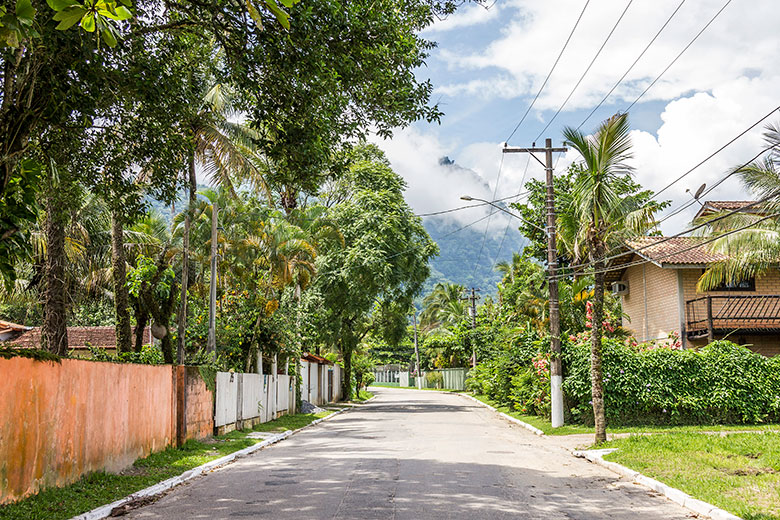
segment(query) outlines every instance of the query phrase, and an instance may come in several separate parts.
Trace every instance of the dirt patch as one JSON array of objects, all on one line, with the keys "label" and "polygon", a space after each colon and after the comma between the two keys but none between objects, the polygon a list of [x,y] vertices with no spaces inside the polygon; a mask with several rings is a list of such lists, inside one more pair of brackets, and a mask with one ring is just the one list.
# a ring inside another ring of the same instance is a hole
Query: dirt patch
[{"label": "dirt patch", "polygon": [[119,472],[119,475],[126,476],[144,476],[148,474],[148,472],[146,468],[133,465]]},{"label": "dirt patch", "polygon": [[775,474],[780,473],[776,470],[772,468],[745,467],[744,468],[730,469],[724,470],[724,472],[730,475],[739,476],[755,476],[767,474]]},{"label": "dirt patch", "polygon": [[117,517],[126,515],[133,510],[147,505],[153,503],[161,497],[161,495],[154,495],[156,496],[140,497],[132,500],[120,506],[113,508],[108,517]]}]

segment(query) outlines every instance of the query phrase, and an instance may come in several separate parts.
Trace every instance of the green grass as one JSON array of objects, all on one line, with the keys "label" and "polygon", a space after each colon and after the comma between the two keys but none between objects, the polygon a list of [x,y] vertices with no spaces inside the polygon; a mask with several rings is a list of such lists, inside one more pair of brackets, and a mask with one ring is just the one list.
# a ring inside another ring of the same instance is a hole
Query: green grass
[{"label": "green grass", "polygon": [[389,387],[398,388],[400,387],[399,383],[379,383],[375,382],[370,385],[371,386],[384,387]]},{"label": "green grass", "polygon": [[[749,425],[740,424],[736,425],[696,425],[674,426],[655,425],[639,426],[608,426],[607,433],[681,433],[685,432],[694,433],[732,431],[780,431],[780,424],[771,424]],[[506,405],[500,405],[483,395],[472,395],[477,399],[494,407],[498,410],[529,424],[539,429],[547,435],[591,434],[595,432],[593,427],[575,424],[567,424],[558,428],[553,428],[549,420],[539,416],[522,414],[511,410]]]},{"label": "green grass", "polygon": [[352,402],[364,402],[373,397],[375,395],[374,394],[364,389],[361,389],[358,396],[357,397],[353,397]]},{"label": "green grass", "polygon": [[179,448],[170,448],[136,461],[132,467],[119,474],[97,472],[85,476],[73,484],[60,488],[50,488],[19,502],[0,507],[0,520],[67,519],[100,506],[107,504],[205,463],[262,441],[262,439],[250,439],[245,436],[251,431],[275,433],[300,428],[319,418],[331,415],[332,410],[316,414],[306,414],[286,415],[276,420],[258,425],[252,430],[234,431],[205,442],[190,440]]},{"label": "green grass", "polygon": [[607,455],[606,459],[626,466],[681,490],[696,498],[715,505],[747,520],[780,520],[780,433],[733,433],[726,436],[686,433],[646,436],[633,436],[608,442],[603,447],[619,448],[617,452]]},{"label": "green grass", "polygon": [[389,383],[374,383],[369,386],[398,388],[410,390],[424,390],[446,392],[463,392],[463,390],[451,389],[441,388],[443,389],[429,388],[425,388],[419,389],[413,386],[411,387],[401,387],[397,384]]}]

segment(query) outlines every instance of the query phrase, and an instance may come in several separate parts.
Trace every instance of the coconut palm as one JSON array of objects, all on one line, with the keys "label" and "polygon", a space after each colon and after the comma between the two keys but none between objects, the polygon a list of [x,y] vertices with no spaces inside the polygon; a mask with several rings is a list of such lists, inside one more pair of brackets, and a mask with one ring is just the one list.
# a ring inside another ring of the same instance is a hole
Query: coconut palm
[{"label": "coconut palm", "polygon": [[642,205],[637,198],[619,194],[618,187],[632,176],[632,169],[627,163],[632,158],[627,114],[613,116],[601,124],[593,135],[586,135],[576,129],[568,127],[563,130],[564,139],[583,157],[583,170],[577,177],[571,197],[572,212],[560,221],[562,241],[572,254],[575,262],[589,261],[594,271],[594,285],[591,351],[592,400],[596,431],[596,443],[606,441],[606,430],[602,373],[601,339],[604,304],[605,262],[608,252],[632,235],[643,234],[652,226],[655,204]]},{"label": "coconut palm", "polygon": [[777,161],[780,156],[780,127],[768,125],[765,134],[765,141],[770,151],[769,155],[762,160],[734,170],[740,177],[745,188],[753,194],[755,199],[762,202],[749,210],[731,214],[716,214],[705,218],[710,222],[702,230],[701,234],[715,239],[708,246],[714,252],[724,253],[728,259],[711,265],[700,278],[697,288],[701,291],[711,290],[725,283],[735,283],[764,274],[775,265],[780,257],[780,221],[777,216],[780,211],[780,171]]},{"label": "coconut palm", "polygon": [[438,329],[445,333],[452,327],[456,325],[466,316],[466,305],[463,296],[465,289],[462,285],[440,282],[435,285],[431,293],[422,300],[423,308],[420,318],[421,329],[427,333]]}]

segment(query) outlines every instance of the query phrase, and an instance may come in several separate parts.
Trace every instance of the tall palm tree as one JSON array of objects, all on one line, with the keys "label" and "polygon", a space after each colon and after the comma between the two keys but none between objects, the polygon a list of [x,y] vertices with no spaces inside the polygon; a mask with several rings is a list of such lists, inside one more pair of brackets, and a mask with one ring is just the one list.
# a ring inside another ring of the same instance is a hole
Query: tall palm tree
[{"label": "tall palm tree", "polygon": [[716,239],[708,245],[712,251],[726,254],[728,259],[711,265],[699,280],[697,288],[701,291],[711,290],[725,283],[735,283],[764,274],[775,265],[780,257],[780,220],[777,215],[780,211],[780,171],[777,161],[780,156],[780,128],[776,125],[766,126],[765,141],[770,152],[766,158],[735,170],[745,188],[753,194],[755,199],[763,202],[747,211],[730,214],[716,214],[705,218],[710,221],[701,234]]},{"label": "tall palm tree", "polygon": [[185,214],[182,238],[182,279],[180,312],[178,322],[178,341],[177,358],[179,362],[183,362],[187,316],[187,295],[189,280],[190,231],[197,191],[196,167],[198,163],[206,173],[218,184],[233,191],[233,178],[258,178],[256,165],[246,151],[251,147],[256,134],[245,125],[233,121],[239,116],[233,104],[232,92],[222,84],[217,83],[204,95],[202,103],[198,110],[194,112],[187,123],[190,132],[191,152],[188,161],[189,202]]},{"label": "tall palm tree", "polygon": [[462,285],[440,282],[435,285],[431,293],[423,299],[423,309],[420,316],[420,324],[422,329],[427,332],[438,329],[446,333],[450,327],[454,326],[466,316],[466,305],[463,296],[465,289]]},{"label": "tall palm tree", "polygon": [[642,205],[635,197],[620,195],[616,187],[634,172],[627,162],[632,158],[627,114],[613,116],[602,123],[592,135],[586,135],[574,128],[566,127],[563,132],[564,138],[583,157],[583,170],[577,177],[572,194],[573,211],[561,223],[561,234],[564,243],[570,250],[577,264],[587,258],[594,270],[594,285],[591,351],[592,400],[596,432],[595,439],[597,443],[606,441],[606,428],[602,374],[602,357],[601,348],[606,258],[609,251],[632,235],[644,233],[653,223],[654,205]]}]

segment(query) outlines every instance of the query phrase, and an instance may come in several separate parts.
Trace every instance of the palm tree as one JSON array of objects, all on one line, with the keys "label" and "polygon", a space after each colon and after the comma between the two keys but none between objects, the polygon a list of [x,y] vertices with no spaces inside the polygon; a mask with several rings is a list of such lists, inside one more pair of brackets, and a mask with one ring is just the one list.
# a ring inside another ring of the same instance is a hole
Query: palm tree
[{"label": "palm tree", "polygon": [[780,171],[776,162],[780,154],[780,127],[770,125],[766,127],[765,140],[771,152],[765,159],[733,170],[740,176],[743,185],[753,194],[755,199],[762,202],[751,210],[730,214],[716,214],[705,218],[710,221],[703,229],[702,234],[714,239],[709,245],[710,250],[725,254],[728,259],[714,264],[707,269],[699,280],[697,290],[704,291],[711,290],[725,283],[735,283],[764,274],[775,265],[780,257],[780,222],[777,215],[780,211]]},{"label": "palm tree", "polygon": [[616,189],[624,180],[632,175],[632,169],[627,163],[632,156],[627,114],[613,116],[601,124],[593,135],[586,136],[579,130],[569,127],[563,130],[564,139],[583,157],[583,170],[577,177],[572,194],[573,212],[560,222],[562,241],[570,250],[576,263],[587,258],[594,270],[594,297],[591,340],[591,362],[592,400],[596,432],[595,439],[597,444],[606,441],[606,429],[602,373],[602,359],[601,348],[606,258],[608,251],[622,243],[628,236],[644,233],[652,225],[655,206],[651,204],[642,206],[635,197],[620,195]]},{"label": "palm tree", "polygon": [[462,298],[465,289],[462,285],[440,282],[435,285],[431,293],[423,299],[423,310],[420,316],[420,327],[427,332],[439,329],[446,334],[450,327],[457,325],[466,315],[466,303]]},{"label": "palm tree", "polygon": [[185,212],[184,225],[182,237],[182,273],[181,304],[178,322],[178,349],[177,358],[180,363],[183,361],[187,318],[187,294],[189,283],[190,230],[197,192],[196,165],[200,164],[202,168],[218,184],[233,190],[233,177],[256,179],[259,178],[255,164],[247,152],[252,146],[255,133],[246,126],[232,121],[239,115],[233,105],[232,92],[223,85],[217,83],[206,93],[200,106],[187,123],[190,132],[191,150],[188,162],[189,205]]}]

